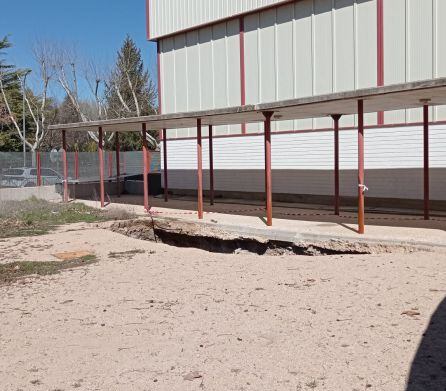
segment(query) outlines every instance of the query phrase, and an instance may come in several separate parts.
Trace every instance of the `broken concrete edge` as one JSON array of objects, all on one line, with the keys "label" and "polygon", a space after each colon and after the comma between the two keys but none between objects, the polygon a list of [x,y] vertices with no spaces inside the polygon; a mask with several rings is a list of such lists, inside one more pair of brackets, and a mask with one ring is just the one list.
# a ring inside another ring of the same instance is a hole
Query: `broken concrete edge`
[{"label": "broken concrete edge", "polygon": [[[296,234],[295,232],[218,224],[205,222],[196,222],[168,217],[155,217],[149,218],[145,217],[109,224],[108,228],[115,232],[125,234],[140,239],[157,241],[160,231],[170,232],[185,236],[213,239],[224,241],[254,241],[260,244],[279,244],[284,247],[291,246],[302,248],[309,248],[313,247],[324,251],[362,253],[384,253],[400,251],[408,252],[419,251],[432,251],[432,247],[446,248],[446,246],[430,243],[410,241],[386,240],[352,237],[334,237],[330,235]],[[152,234],[143,234],[138,231],[142,224],[150,229],[155,228]]]},{"label": "broken concrete edge", "polygon": [[[273,240],[288,241],[293,243],[306,242],[322,243],[335,242],[342,242],[352,244],[366,244],[376,246],[403,247],[411,247],[414,249],[422,251],[431,251],[433,248],[446,249],[446,244],[441,244],[433,242],[411,240],[409,241],[394,239],[371,238],[355,236],[341,236],[318,234],[312,234],[298,233],[291,231],[280,230],[268,228],[262,229],[250,227],[227,225],[222,224],[218,227],[229,232],[237,232],[243,235],[254,235],[269,240]],[[196,224],[204,224],[211,225],[210,223],[204,222],[199,222]]]}]

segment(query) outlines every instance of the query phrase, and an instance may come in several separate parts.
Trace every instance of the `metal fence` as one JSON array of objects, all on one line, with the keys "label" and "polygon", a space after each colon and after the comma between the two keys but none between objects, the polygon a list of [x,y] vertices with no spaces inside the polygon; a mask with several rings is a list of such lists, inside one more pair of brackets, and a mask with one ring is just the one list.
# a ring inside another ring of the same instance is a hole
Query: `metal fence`
[{"label": "metal fence", "polygon": [[[0,187],[30,187],[37,186],[38,166],[40,169],[41,185],[50,185],[60,182],[63,178],[63,160],[61,151],[54,151],[52,152],[41,152],[38,157],[37,154],[27,153],[25,162],[22,152],[10,152],[0,153]],[[99,154],[96,152],[67,152],[68,176],[69,180],[82,182],[99,180]],[[143,173],[143,153],[139,151],[134,152],[120,152],[120,172],[121,176],[139,175]],[[104,151],[104,176],[107,178],[116,176],[116,152],[112,151]],[[150,151],[150,172],[160,172],[160,152]],[[40,158],[40,164],[37,163]]]}]

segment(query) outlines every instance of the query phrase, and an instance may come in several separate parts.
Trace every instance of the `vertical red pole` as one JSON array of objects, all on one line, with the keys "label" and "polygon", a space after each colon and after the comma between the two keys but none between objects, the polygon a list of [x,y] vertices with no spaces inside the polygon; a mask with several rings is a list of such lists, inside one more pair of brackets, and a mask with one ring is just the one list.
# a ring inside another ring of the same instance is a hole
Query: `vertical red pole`
[{"label": "vertical red pole", "polygon": [[103,132],[102,127],[99,127],[98,136],[98,145],[99,165],[100,193],[100,202],[101,208],[104,208],[105,204],[105,198],[104,177],[104,164],[103,143]]},{"label": "vertical red pole", "polygon": [[202,162],[202,146],[201,119],[197,119],[197,162],[198,170],[197,168],[198,190],[198,218],[203,220],[203,185]]},{"label": "vertical red pole", "polygon": [[144,194],[144,208],[148,213],[149,209],[149,191],[148,174],[149,176],[148,147],[147,136],[146,123],[142,123],[142,134],[143,156],[143,165],[144,163],[143,172]]},{"label": "vertical red pole", "polygon": [[39,188],[42,184],[41,169],[41,156],[40,151],[37,151],[36,157],[37,169],[37,186],[39,186]]},{"label": "vertical red pole", "polygon": [[63,158],[63,164],[64,182],[63,199],[65,203],[67,203],[69,198],[68,193],[68,174],[67,153],[66,132],[64,129],[62,132],[62,138]]},{"label": "vertical red pole", "polygon": [[120,145],[119,134],[117,131],[115,134],[115,143],[116,163],[116,175],[117,191],[117,195],[119,198],[121,194],[120,175]]},{"label": "vertical red pole", "polygon": [[339,178],[339,121],[342,115],[332,115],[334,123],[334,194],[335,192],[334,199],[334,211],[335,215],[340,215],[340,201]]},{"label": "vertical red pole", "polygon": [[167,148],[167,129],[163,129],[162,133],[163,141],[163,164],[164,168],[163,172],[164,178],[164,198],[165,202],[168,202],[168,169]]},{"label": "vertical red pole", "polygon": [[359,100],[358,103],[358,234],[365,234],[365,203],[364,164],[364,104],[363,100]]},{"label": "vertical red pole", "polygon": [[79,178],[79,152],[77,151],[76,150],[74,155],[75,163],[75,179],[78,180]]},{"label": "vertical red pole", "polygon": [[210,191],[210,205],[214,205],[214,174],[213,153],[213,126],[209,124],[209,171]]},{"label": "vertical red pole", "polygon": [[271,162],[271,118],[273,114],[272,112],[264,112],[265,119],[264,124],[265,158],[265,182],[266,204],[267,226],[272,226],[272,185]]},{"label": "vertical red pole", "polygon": [[429,162],[429,106],[424,104],[423,109],[423,127],[424,161],[424,219],[429,221],[430,217],[430,175]]}]

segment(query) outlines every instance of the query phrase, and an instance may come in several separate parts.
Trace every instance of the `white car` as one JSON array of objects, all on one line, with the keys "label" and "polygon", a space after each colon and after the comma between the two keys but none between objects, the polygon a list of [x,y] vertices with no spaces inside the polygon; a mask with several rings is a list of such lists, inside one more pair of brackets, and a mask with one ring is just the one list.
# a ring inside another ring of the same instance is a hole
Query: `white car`
[{"label": "white car", "polygon": [[[10,168],[2,171],[0,179],[0,187],[30,187],[37,186],[37,168]],[[61,183],[63,179],[61,175],[56,172],[55,170],[47,168],[41,168],[41,185],[53,185],[59,183]]]}]

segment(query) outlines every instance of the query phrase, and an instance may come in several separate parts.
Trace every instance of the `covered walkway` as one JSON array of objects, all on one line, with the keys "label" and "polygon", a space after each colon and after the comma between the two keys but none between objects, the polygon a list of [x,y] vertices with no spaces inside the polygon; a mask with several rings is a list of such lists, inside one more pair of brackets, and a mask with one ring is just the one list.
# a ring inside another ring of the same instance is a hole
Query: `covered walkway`
[{"label": "covered walkway", "polygon": [[[255,105],[249,105],[212,110],[113,120],[108,120],[50,126],[50,130],[61,130],[63,138],[65,183],[64,190],[64,201],[68,200],[66,150],[66,131],[97,131],[99,135],[100,171],[101,189],[100,193],[101,207],[105,206],[103,147],[102,143],[104,132],[116,132],[116,151],[119,152],[119,132],[141,132],[143,142],[144,178],[144,205],[146,212],[150,211],[148,182],[149,164],[148,146],[146,137],[147,129],[159,130],[163,134],[165,199],[168,202],[168,170],[166,157],[168,152],[168,129],[175,129],[197,127],[197,214],[199,219],[204,219],[202,132],[204,126],[209,127],[210,195],[210,204],[214,205],[214,200],[212,130],[213,126],[264,122],[265,187],[266,211],[265,221],[268,227],[273,225],[272,183],[271,164],[271,121],[278,121],[329,116],[333,118],[334,167],[334,202],[332,214],[340,216],[339,171],[339,120],[342,115],[357,114],[358,118],[358,188],[357,231],[360,235],[365,233],[365,195],[367,188],[365,180],[364,152],[364,114],[368,113],[423,107],[424,195],[424,220],[430,220],[429,173],[429,106],[446,105],[446,78],[430,80],[380,87]],[[116,176],[119,188],[120,176],[119,167]]]}]

